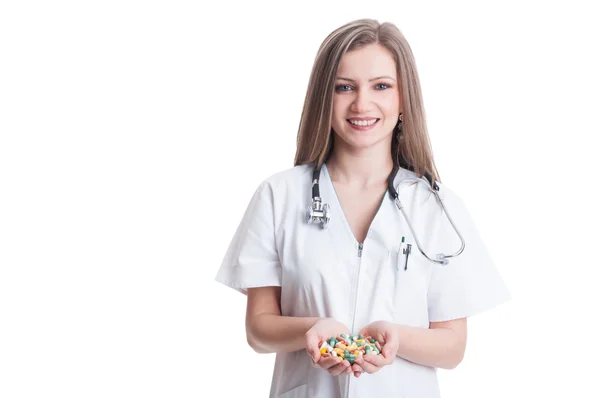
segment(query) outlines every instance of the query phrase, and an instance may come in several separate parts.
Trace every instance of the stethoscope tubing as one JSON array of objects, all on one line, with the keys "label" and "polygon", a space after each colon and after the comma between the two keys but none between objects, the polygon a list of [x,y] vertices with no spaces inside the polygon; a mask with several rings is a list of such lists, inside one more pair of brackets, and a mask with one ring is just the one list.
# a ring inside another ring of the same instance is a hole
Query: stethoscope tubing
[{"label": "stethoscope tubing", "polygon": [[[420,243],[401,202],[397,191],[393,185],[396,176],[399,169],[399,165],[395,164],[393,169],[388,179],[388,192],[403,215],[415,241],[417,247],[423,256],[432,262],[442,265],[447,265],[450,258],[456,257],[462,253],[465,247],[465,243],[464,239],[447,210],[443,202],[438,193],[439,189],[438,184],[433,179],[430,173],[426,172],[424,174],[426,181],[421,178],[413,178],[401,181],[416,181],[421,183],[428,184],[428,189],[433,192],[444,213],[450,222],[454,230],[459,237],[461,242],[461,246],[459,250],[453,254],[449,255],[438,253],[435,259],[430,258],[423,250]],[[321,222],[322,228],[326,228],[329,222],[329,205],[323,204],[320,196],[319,185],[320,174],[322,165],[317,165],[313,171],[312,188],[313,204],[307,209],[307,222]],[[410,170],[414,172],[414,168],[410,165],[404,165]],[[315,209],[318,215],[314,215]],[[323,208],[327,209],[323,212]]]}]

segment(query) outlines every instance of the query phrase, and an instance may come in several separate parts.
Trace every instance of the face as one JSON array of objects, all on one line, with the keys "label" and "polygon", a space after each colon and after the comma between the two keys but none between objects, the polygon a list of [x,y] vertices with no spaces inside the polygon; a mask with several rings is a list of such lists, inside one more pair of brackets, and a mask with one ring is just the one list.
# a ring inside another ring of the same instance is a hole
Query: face
[{"label": "face", "polygon": [[[336,76],[333,104],[332,127],[337,136],[335,140],[344,146],[356,149],[370,148],[376,146],[390,148],[393,130],[398,122],[398,117],[402,109],[397,78],[395,61],[387,50],[379,44],[372,44],[367,46],[350,51],[343,55]],[[360,120],[361,127],[350,122]]]}]

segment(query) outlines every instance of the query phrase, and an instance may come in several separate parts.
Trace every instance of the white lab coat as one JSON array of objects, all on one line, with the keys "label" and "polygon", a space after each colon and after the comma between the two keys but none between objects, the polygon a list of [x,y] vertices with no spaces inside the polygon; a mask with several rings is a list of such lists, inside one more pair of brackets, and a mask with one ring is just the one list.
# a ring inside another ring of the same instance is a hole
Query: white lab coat
[{"label": "white lab coat", "polygon": [[[306,209],[311,204],[313,166],[301,165],[275,174],[262,182],[253,196],[229,247],[217,275],[216,280],[245,294],[250,287],[281,286],[281,311],[284,316],[311,317],[331,317],[345,324],[353,334],[371,322],[381,320],[428,329],[429,322],[449,320],[474,315],[510,299],[510,294],[489,255],[467,210],[458,196],[442,183],[439,192],[450,215],[465,239],[465,250],[445,267],[428,261],[419,251],[402,214],[387,193],[369,229],[359,258],[357,242],[344,215],[326,166],[322,167],[319,187],[323,202],[329,204],[332,216],[327,230],[306,222]],[[433,398],[440,396],[435,368],[419,365],[396,356],[394,363],[373,374],[364,374],[358,379],[351,375],[333,377],[323,369],[313,368],[305,350],[276,354],[270,397],[300,398],[375,397]],[[424,183],[398,185],[402,179],[416,177],[415,173],[401,167],[394,182],[406,212],[425,252],[433,259],[438,252],[453,254],[460,248],[460,241],[433,194]],[[399,252],[402,235],[406,242],[413,244],[407,270],[404,269],[405,256]]]}]

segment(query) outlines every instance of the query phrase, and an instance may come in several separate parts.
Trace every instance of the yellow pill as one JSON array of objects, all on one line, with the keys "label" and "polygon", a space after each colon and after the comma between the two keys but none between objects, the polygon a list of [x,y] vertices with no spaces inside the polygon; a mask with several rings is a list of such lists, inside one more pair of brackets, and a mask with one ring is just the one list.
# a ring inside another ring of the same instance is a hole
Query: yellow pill
[{"label": "yellow pill", "polygon": [[327,350],[324,346],[320,351],[321,354],[323,354],[327,353]]}]

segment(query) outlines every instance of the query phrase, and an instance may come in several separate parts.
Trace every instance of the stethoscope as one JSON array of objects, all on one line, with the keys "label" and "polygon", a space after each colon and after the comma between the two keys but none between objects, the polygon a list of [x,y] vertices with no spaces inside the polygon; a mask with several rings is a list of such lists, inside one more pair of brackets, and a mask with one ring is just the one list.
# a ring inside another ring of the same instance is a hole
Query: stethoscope
[{"label": "stethoscope", "polygon": [[[433,179],[430,173],[426,172],[424,174],[426,181],[422,178],[411,178],[401,181],[417,181],[426,184],[429,190],[434,193],[445,214],[461,241],[461,247],[457,252],[451,255],[446,255],[442,253],[438,253],[435,259],[430,258],[422,249],[414,230],[405,212],[404,207],[399,199],[399,195],[393,185],[394,180],[396,175],[399,170],[399,166],[395,164],[393,169],[388,179],[388,190],[397,207],[402,213],[407,223],[418,248],[422,255],[432,262],[446,266],[449,262],[448,258],[456,257],[463,252],[465,245],[464,240],[447,211],[438,193],[439,189],[438,184]],[[322,202],[319,191],[319,182],[321,170],[321,165],[316,165],[313,171],[312,188],[312,203],[307,210],[306,219],[308,223],[316,223],[320,224],[322,229],[326,229],[331,221],[331,214],[329,205]],[[414,167],[406,164],[406,168],[414,172]],[[410,252],[410,245],[408,245],[407,259]],[[433,184],[434,189],[430,188]]]}]

